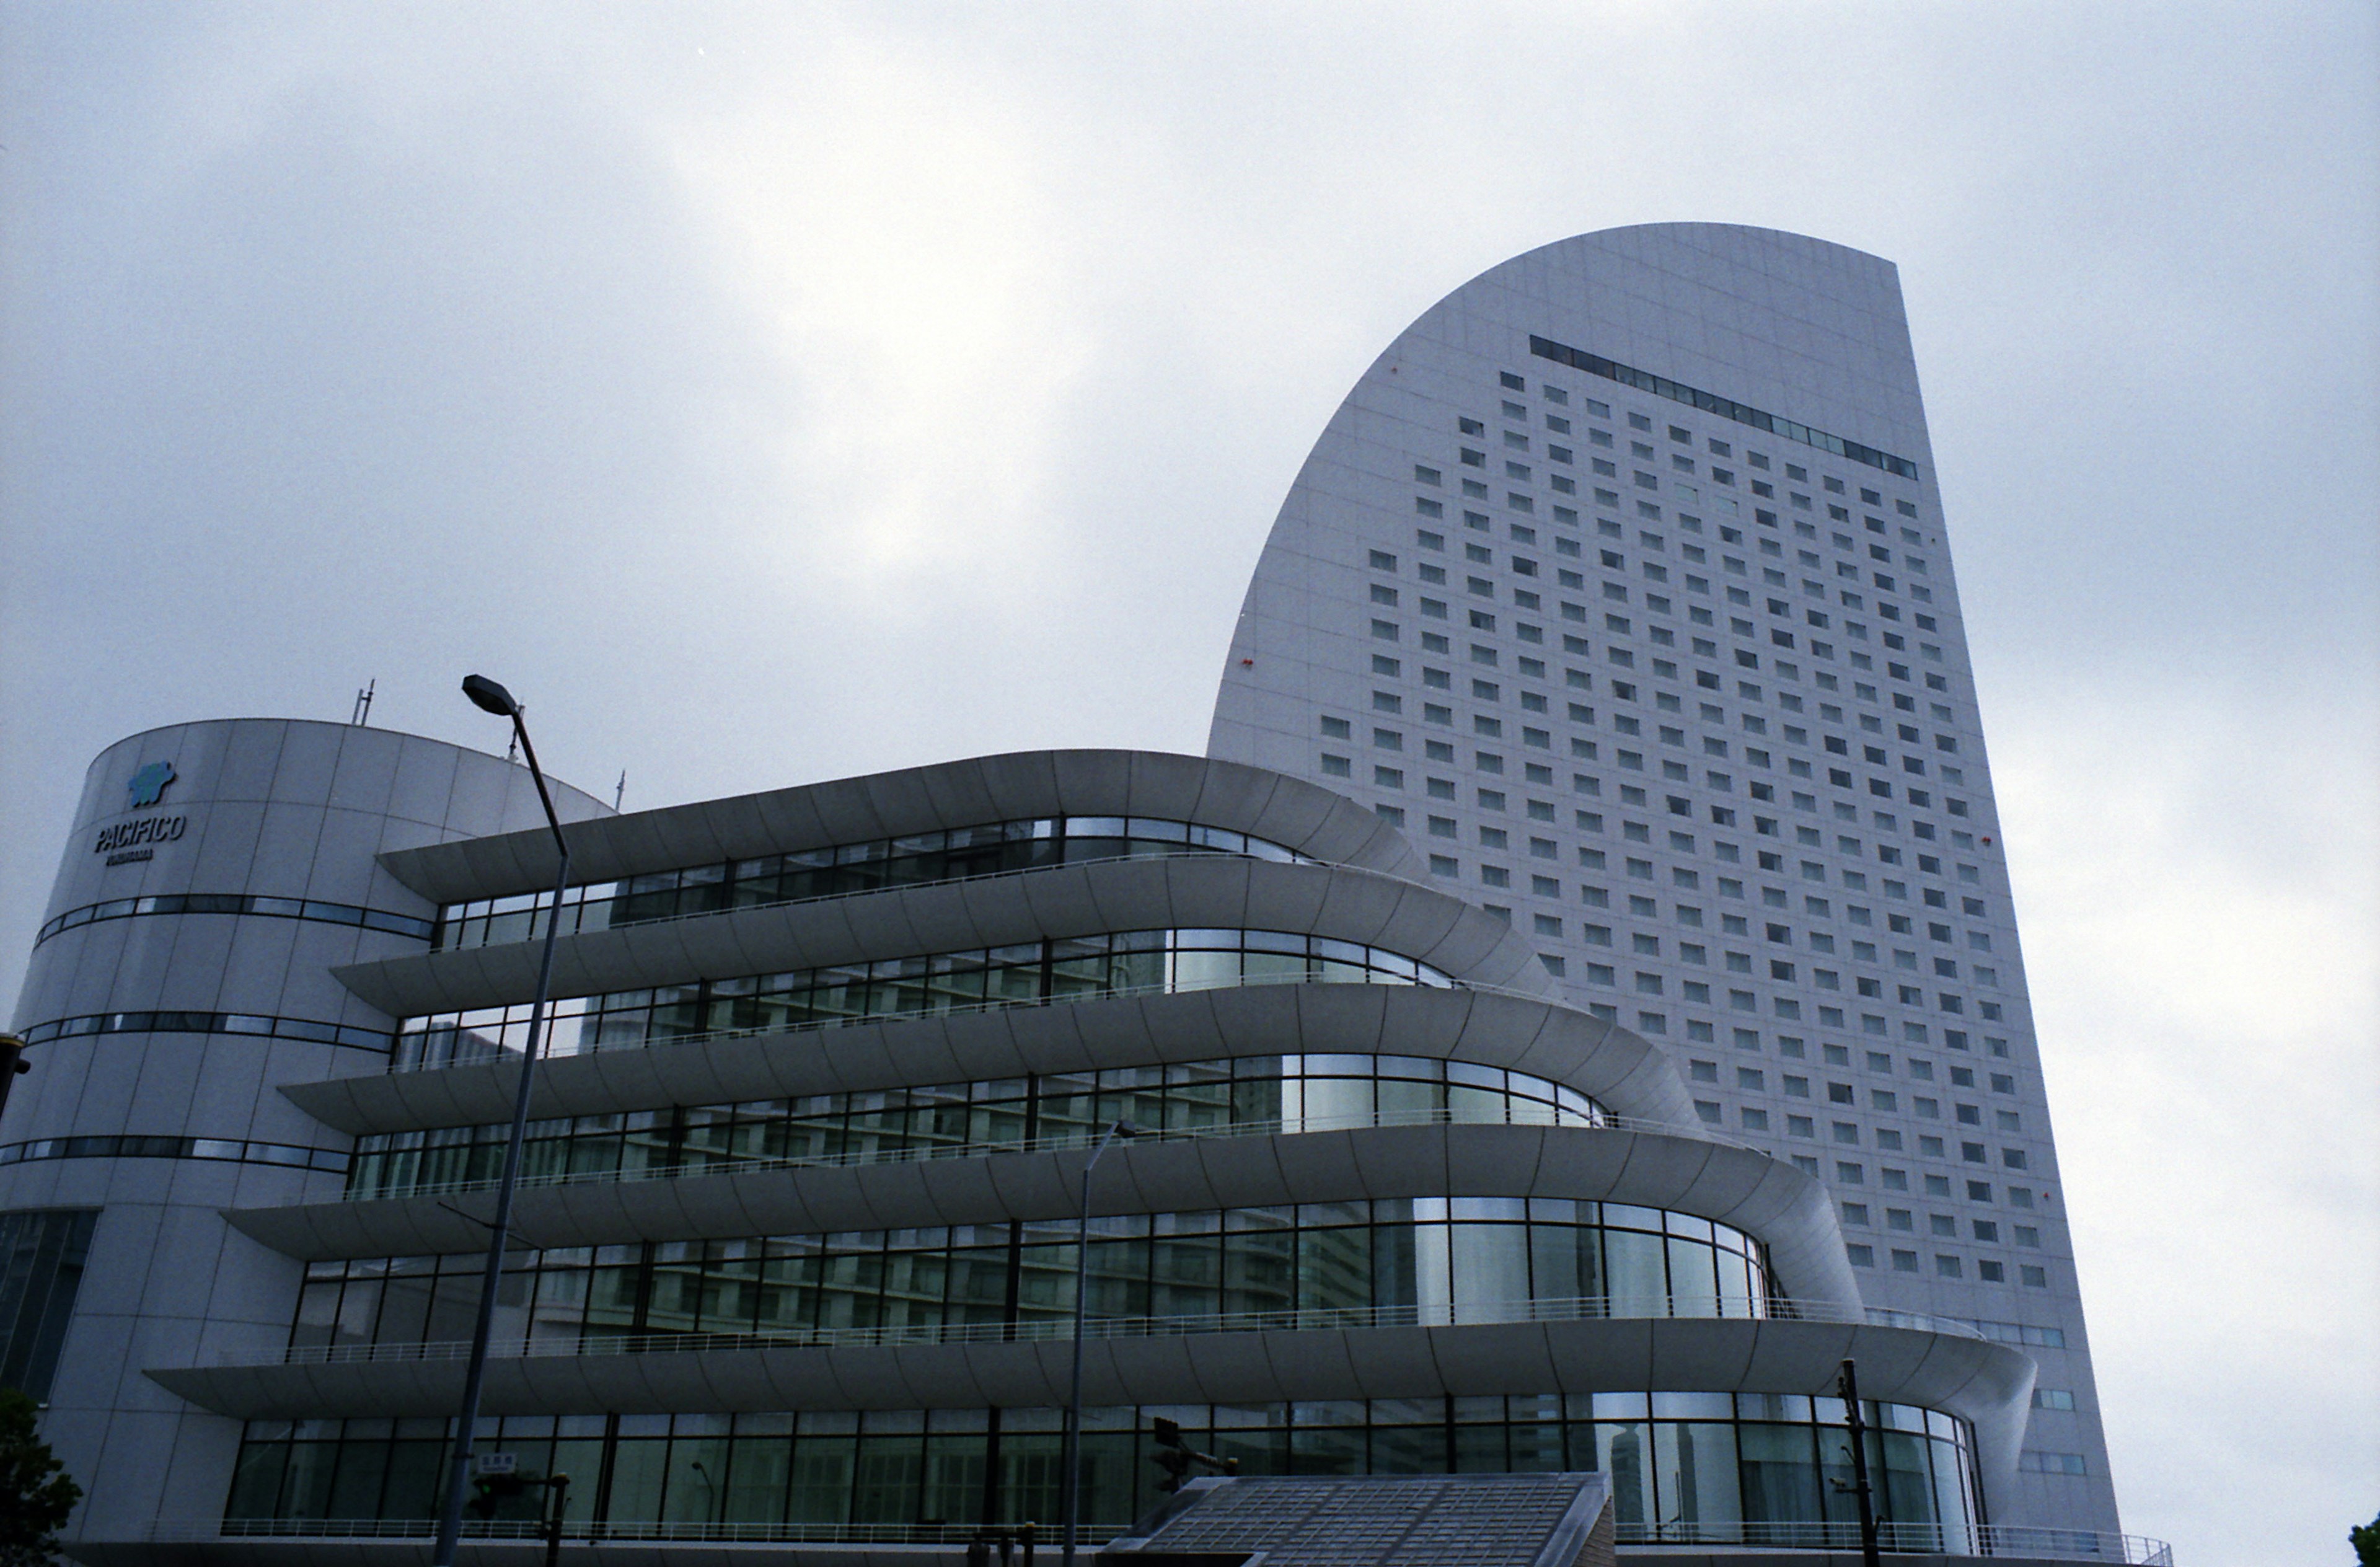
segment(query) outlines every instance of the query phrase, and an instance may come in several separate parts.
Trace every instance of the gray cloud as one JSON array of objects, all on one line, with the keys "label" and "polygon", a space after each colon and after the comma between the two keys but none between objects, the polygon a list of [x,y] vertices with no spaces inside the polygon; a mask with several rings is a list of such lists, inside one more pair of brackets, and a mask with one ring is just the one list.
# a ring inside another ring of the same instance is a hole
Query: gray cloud
[{"label": "gray cloud", "polygon": [[[2264,1050],[2311,1076],[2352,1070],[2374,1026],[2369,974],[2285,939],[2310,925],[2368,937],[2372,906],[2308,868],[2371,862],[2361,802],[2302,781],[2372,767],[2374,745],[2378,64],[2366,6],[11,6],[0,18],[0,976],[14,989],[84,759],[125,732],[188,717],[257,711],[338,718],[369,676],[387,724],[493,746],[453,684],[479,665],[530,698],[555,771],[645,805],[988,749],[1074,743],[1198,748],[1231,617],[1275,505],[1322,420],[1378,346],[1440,294],[1512,253],[1577,230],[1681,217],[1769,224],[1863,246],[1901,264],[1995,747],[2033,943],[2063,1145],[2101,1261],[2085,1257],[2128,1521],[2179,1539],[2192,1564],[2327,1559],[2367,1494],[2370,1394],[2313,1451],[2277,1415],[2228,1447],[2189,1439],[2190,1391],[2214,1378],[2208,1407],[2254,1411],[2222,1349],[2250,1326],[2334,1345],[2339,1313],[2372,1306],[2370,1269],[2278,1304],[2201,1285],[2270,1256],[2253,1213],[2213,1211],[2159,1329],[2127,1293],[2175,1239],[2173,1191],[2088,1151],[2153,1148],[2111,1086],[2158,1055],[2140,991],[2210,918],[2181,893],[2220,896],[2223,928],[2269,966],[2227,973],[2239,1017],[2167,1050]],[[2116,843],[2085,807],[2114,767],[2103,737],[2131,735],[2125,799],[2181,827]],[[2205,1483],[2202,1464],[2283,1454],[2299,1478],[2286,1517]],[[2161,1117],[2213,1116],[2229,1076],[2143,1078]],[[2327,1043],[2254,1018],[2259,978],[2327,1008]],[[2312,1188],[2264,1183],[2252,1140],[2226,1138],[2209,1166],[2285,1206]],[[2223,872],[2152,893],[2143,871],[2213,838]],[[2282,1409],[2340,1399],[2335,1372],[2281,1359]],[[2335,1211],[2341,1251],[2371,1254],[2371,1219]],[[2233,893],[2303,884],[2315,913]],[[2172,750],[2177,712],[2226,738]],[[2115,903],[2124,940],[2089,937]]]}]

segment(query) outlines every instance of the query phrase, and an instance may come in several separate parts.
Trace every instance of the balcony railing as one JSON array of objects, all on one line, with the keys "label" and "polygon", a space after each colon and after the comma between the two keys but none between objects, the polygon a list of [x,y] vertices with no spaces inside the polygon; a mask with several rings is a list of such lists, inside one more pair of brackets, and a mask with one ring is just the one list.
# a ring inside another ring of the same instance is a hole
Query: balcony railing
[{"label": "balcony railing", "polygon": [[[2125,1567],[2175,1567],[2171,1545],[2147,1537],[2051,1528],[1886,1523],[1879,1525],[1879,1543],[1884,1551],[1982,1557],[2013,1557],[2121,1564]],[[573,1522],[565,1524],[566,1543],[621,1541],[790,1544],[964,1545],[983,1531],[973,1524],[811,1524],[774,1523]],[[1617,1537],[1621,1545],[1717,1545],[1834,1552],[1856,1551],[1862,1543],[1856,1523],[1744,1522],[1618,1524]],[[433,1520],[234,1519],[160,1521],[148,1534],[152,1542],[184,1542],[225,1538],[419,1540],[434,1536]],[[540,1526],[530,1521],[466,1519],[463,1533],[468,1538],[528,1540],[541,1537]],[[1102,1543],[1124,1532],[1122,1527],[1088,1525],[1082,1535],[1090,1543]]]},{"label": "balcony railing", "polygon": [[[1973,1327],[1950,1319],[1847,1306],[1718,1295],[1645,1294],[1549,1298],[1496,1302],[1448,1302],[1188,1315],[1092,1318],[1087,1324],[1087,1338],[1119,1339],[1253,1332],[1465,1327],[1581,1320],[1657,1318],[1789,1320],[1897,1327],[1980,1339]],[[500,1360],[577,1356],[704,1354],[781,1349],[820,1349],[1066,1341],[1074,1337],[1071,1315],[1016,1320],[860,1325],[725,1333],[646,1333],[516,1338],[492,1342],[490,1354]],[[471,1346],[463,1341],[293,1346],[263,1353],[225,1350],[214,1364],[225,1367],[439,1363],[467,1359]]]},{"label": "balcony railing", "polygon": [[[745,1158],[726,1156],[633,1170],[539,1172],[520,1176],[519,1189],[667,1181],[703,1176],[758,1173],[810,1168],[836,1168],[1077,1150],[1094,1144],[1106,1129],[1103,1124],[1078,1130],[1014,1141],[930,1143],[809,1155]],[[1497,1121],[1446,1106],[1335,1116],[1295,1117],[1139,1132],[1136,1141],[1153,1143],[1329,1132],[1393,1126],[1451,1124],[1559,1126],[1548,1104],[1544,1119]],[[1597,1111],[1591,1122],[1572,1126],[1664,1135],[1718,1144],[1774,1159],[1771,1151],[1705,1128]],[[475,1177],[459,1180],[395,1184],[374,1189],[348,1190],[342,1200],[365,1201],[442,1197],[497,1189],[499,1177]]]},{"label": "balcony railing", "polygon": [[[564,1525],[566,1545],[639,1541],[775,1544],[800,1543],[941,1546],[966,1544],[987,1529],[1014,1534],[1020,1525],[940,1524],[815,1524],[773,1523],[607,1522],[571,1520]],[[188,1542],[223,1538],[284,1538],[424,1540],[436,1536],[435,1520],[234,1518],[216,1521],[161,1521],[149,1534],[152,1541]],[[542,1526],[529,1520],[465,1520],[461,1530],[466,1539],[531,1540],[544,1538]],[[1079,1532],[1085,1542],[1099,1545],[1123,1533],[1123,1526],[1086,1525]],[[1054,1559],[1055,1530],[1044,1524],[1038,1531],[1044,1559]]]},{"label": "balcony railing", "polygon": [[[2172,1547],[2167,1542],[2139,1536],[2052,1528],[1929,1523],[1905,1524],[1884,1522],[1877,1526],[1882,1551],[1984,1557],[2005,1556],[2126,1564],[2130,1567],[2173,1567]],[[1858,1524],[1851,1522],[1674,1521],[1662,1523],[1619,1523],[1615,1531],[1620,1545],[1707,1545],[1761,1547],[1784,1549],[1856,1552],[1863,1546]]]}]

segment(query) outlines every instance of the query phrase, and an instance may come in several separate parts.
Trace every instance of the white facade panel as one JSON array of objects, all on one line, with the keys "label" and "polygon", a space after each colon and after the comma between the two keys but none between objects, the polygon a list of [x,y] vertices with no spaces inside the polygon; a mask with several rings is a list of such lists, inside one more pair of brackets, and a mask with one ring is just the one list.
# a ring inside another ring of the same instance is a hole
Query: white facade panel
[{"label": "white facade panel", "polygon": [[[1360,379],[1301,470],[1264,550],[1223,672],[1208,752],[1292,771],[1349,793],[1402,827],[1442,883],[1510,919],[1581,1002],[1665,1046],[1707,1120],[1828,1182],[1871,1302],[2033,1330],[2045,1383],[2095,1407],[2011,903],[1910,336],[1890,263],[1807,237],[1712,225],[1665,225],[1577,237],[1504,262],[1426,311]],[[2015,1522],[2114,1530],[2117,1514],[2096,1421],[2086,1413],[2046,1421],[2034,1440],[2089,1472],[2028,1476]],[[1828,435],[1888,455],[1882,465],[1827,447]]]}]

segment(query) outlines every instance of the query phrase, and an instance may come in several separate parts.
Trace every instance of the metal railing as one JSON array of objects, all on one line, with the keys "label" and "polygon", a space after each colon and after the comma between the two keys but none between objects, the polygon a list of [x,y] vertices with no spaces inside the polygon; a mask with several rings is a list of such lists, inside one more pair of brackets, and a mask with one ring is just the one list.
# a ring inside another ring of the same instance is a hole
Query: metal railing
[{"label": "metal railing", "polygon": [[[900,1012],[865,1013],[742,1028],[714,1029],[609,1047],[547,1051],[540,1060],[551,1061],[617,1051],[656,1050],[757,1038],[795,1036],[836,1028],[1150,996],[1281,986],[1361,984],[1510,996],[1543,1004],[1566,1005],[1556,996],[1456,980],[1433,971],[1431,977],[1410,978],[1381,969],[1367,969],[1361,978],[1328,979],[1307,974],[1245,976],[1233,981],[1181,985],[1169,983],[1097,988],[1077,993],[1038,994],[1030,997],[966,999]],[[482,1042],[467,1050],[449,1050],[443,1059],[405,1059],[407,1039],[428,1038],[428,1030],[391,1034],[390,1075],[493,1064],[520,1058],[518,1050]]]},{"label": "metal railing", "polygon": [[[1887,1522],[1878,1526],[1881,1549],[1895,1552],[2023,1557],[2122,1564],[2126,1567],[2175,1567],[2170,1544],[2141,1536],[2048,1528]],[[771,1523],[606,1522],[571,1520],[565,1525],[566,1541],[964,1545],[982,1532],[976,1524],[835,1524]],[[1856,1523],[1750,1522],[1620,1524],[1616,1535],[1621,1545],[1724,1545],[1804,1550],[1856,1551],[1861,1542]],[[219,1520],[160,1520],[148,1533],[152,1542],[188,1542],[219,1538],[427,1539],[436,1529],[432,1520],[227,1518]],[[540,1538],[541,1525],[528,1520],[465,1521],[465,1537],[493,1540]],[[1100,1544],[1127,1531],[1128,1525],[1085,1525],[1085,1540]]]},{"label": "metal railing", "polygon": [[[2172,1547],[2165,1541],[2138,1536],[2054,1528],[1886,1521],[1877,1524],[1879,1546],[1884,1551],[1987,1557],[2008,1556],[2122,1563],[2130,1567],[2173,1567]],[[1747,1521],[1619,1523],[1615,1532],[1620,1545],[1710,1545],[1760,1547],[1799,1550],[1857,1551],[1862,1544],[1860,1525],[1856,1522]]]},{"label": "metal railing", "polygon": [[[1407,1327],[1466,1327],[1601,1319],[1716,1319],[1801,1321],[1897,1327],[1980,1339],[1973,1328],[1953,1319],[1840,1305],[1738,1296],[1647,1294],[1482,1302],[1449,1302],[1182,1315],[1092,1318],[1087,1324],[1087,1338],[1117,1339],[1270,1331],[1341,1331]],[[557,1335],[502,1340],[491,1344],[492,1356],[514,1359],[984,1343],[1066,1342],[1073,1338],[1072,1318],[1063,1314],[1042,1318],[821,1327],[765,1331]],[[293,1345],[262,1354],[226,1349],[213,1362],[220,1367],[443,1363],[466,1358],[468,1343],[443,1342]]]},{"label": "metal railing", "polygon": [[[702,1176],[759,1173],[811,1168],[836,1168],[1078,1150],[1096,1141],[1100,1126],[1008,1141],[938,1143],[804,1155],[740,1158],[732,1155],[633,1170],[547,1172],[521,1175],[519,1189],[678,1180]],[[1548,1126],[1657,1134],[1714,1143],[1775,1159],[1771,1151],[1705,1128],[1598,1111],[1589,1123],[1540,1120],[1488,1120],[1445,1106],[1335,1116],[1289,1117],[1139,1132],[1136,1140],[1145,1143],[1293,1135],[1394,1126],[1455,1124]],[[370,1201],[443,1197],[495,1189],[499,1183],[493,1176],[413,1183],[346,1192],[342,1201]]]},{"label": "metal railing", "polygon": [[[1208,860],[1221,858],[1258,863],[1296,864],[1330,869],[1348,869],[1269,843],[1279,855],[1254,854],[1227,848],[1184,848],[1148,854],[1111,855],[1061,859],[1041,865],[1014,867],[994,871],[880,884],[816,894],[635,918],[589,929],[576,923],[559,932],[561,939],[678,923],[740,912],[837,902],[885,893],[992,881],[1080,867],[1102,866],[1136,861]],[[485,947],[512,945],[538,939],[543,934],[541,921],[548,911],[540,905],[505,914],[530,914],[527,935],[431,948],[438,953],[480,950]],[[617,902],[618,894],[606,898],[566,901],[564,906],[575,921],[584,917],[577,912],[592,905]],[[443,919],[436,937],[443,938]]]},{"label": "metal railing", "polygon": [[[565,1520],[565,1543],[635,1542],[798,1543],[919,1545],[965,1545],[989,1528],[1014,1534],[1022,1524],[840,1524]],[[437,1532],[435,1520],[223,1518],[222,1520],[161,1520],[148,1534],[152,1541],[187,1542],[221,1538],[429,1539]],[[544,1526],[531,1520],[464,1520],[463,1537],[493,1540],[532,1540],[544,1538]],[[1124,1533],[1127,1525],[1086,1525],[1080,1531],[1085,1543],[1103,1543]],[[1054,1557],[1055,1530],[1043,1527],[1038,1543]]]}]

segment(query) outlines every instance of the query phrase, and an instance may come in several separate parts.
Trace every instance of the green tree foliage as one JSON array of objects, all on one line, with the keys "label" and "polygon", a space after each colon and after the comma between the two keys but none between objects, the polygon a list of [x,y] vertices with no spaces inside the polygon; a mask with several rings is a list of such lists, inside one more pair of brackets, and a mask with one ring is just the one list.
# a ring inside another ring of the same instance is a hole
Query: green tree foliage
[{"label": "green tree foliage", "polygon": [[55,1560],[56,1530],[65,1524],[82,1493],[36,1432],[36,1406],[27,1395],[15,1390],[0,1389],[0,1567],[44,1567]]},{"label": "green tree foliage", "polygon": [[2349,1538],[2356,1556],[2357,1567],[2380,1567],[2380,1515],[2376,1515],[2370,1524],[2350,1526]]}]

